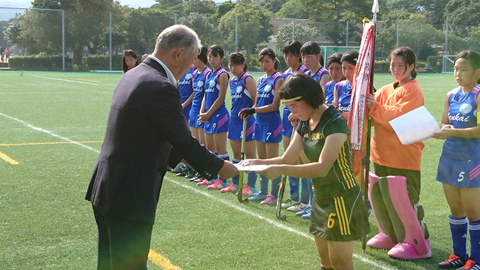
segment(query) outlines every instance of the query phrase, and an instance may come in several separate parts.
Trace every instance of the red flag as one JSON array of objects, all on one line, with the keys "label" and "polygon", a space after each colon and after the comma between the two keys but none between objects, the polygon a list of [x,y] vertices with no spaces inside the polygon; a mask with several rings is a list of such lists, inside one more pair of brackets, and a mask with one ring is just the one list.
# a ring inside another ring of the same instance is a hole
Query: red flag
[{"label": "red flag", "polygon": [[352,165],[355,175],[359,175],[361,171],[361,160],[366,148],[366,137],[367,117],[366,100],[368,92],[370,88],[370,81],[374,57],[374,22],[367,22],[364,26],[360,49],[355,71],[352,88],[351,108],[348,120],[348,125],[351,131],[350,141],[353,153]]}]

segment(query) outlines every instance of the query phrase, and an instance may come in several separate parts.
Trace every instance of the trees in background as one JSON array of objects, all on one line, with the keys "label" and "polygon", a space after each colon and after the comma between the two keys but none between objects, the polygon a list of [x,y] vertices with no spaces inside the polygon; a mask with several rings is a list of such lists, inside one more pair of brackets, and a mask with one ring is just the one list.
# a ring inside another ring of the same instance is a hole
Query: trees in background
[{"label": "trees in background", "polygon": [[[112,38],[113,54],[119,54],[122,49],[129,48],[135,50],[139,55],[152,52],[156,37],[161,30],[175,22],[187,25],[196,31],[206,46],[220,44],[229,52],[234,51],[237,40],[238,49],[251,56],[256,54],[259,48],[264,47],[273,35],[273,29],[270,23],[270,18],[286,18],[309,19],[311,23],[307,27],[296,23],[295,38],[303,42],[314,39],[320,35],[329,42],[328,45],[346,45],[347,35],[346,29],[347,21],[349,26],[348,39],[352,45],[358,45],[361,32],[359,25],[364,17],[372,18],[371,9],[372,1],[362,0],[247,0],[227,1],[218,5],[212,0],[156,0],[157,3],[148,8],[133,9],[111,0],[35,0],[32,7],[40,9],[63,9],[65,13],[65,41],[69,54],[73,55],[73,62],[80,65],[85,54],[100,54],[105,52],[109,45],[109,12],[112,12]],[[436,52],[436,47],[443,47],[445,42],[445,23],[449,23],[449,51],[480,48],[480,2],[468,0],[383,0],[378,19],[382,22],[378,32],[377,49],[387,53],[398,44],[412,47],[421,60]],[[28,10],[5,24],[3,30],[6,39],[26,53],[31,54],[43,53],[57,55],[61,53],[62,38],[61,33],[61,12],[36,10]],[[273,39],[280,45],[292,37],[292,23],[287,23],[279,28]],[[238,18],[238,36],[235,36],[235,18]]]},{"label": "trees in background", "polygon": [[[224,38],[225,39],[219,42],[225,50],[232,52],[235,50],[236,38],[238,39],[238,44],[241,46],[237,49],[244,52],[248,55],[253,53],[256,47],[256,44],[268,41],[268,37],[273,34],[272,27],[269,21],[273,16],[273,13],[263,8],[256,8],[253,6],[241,2],[235,5],[235,8],[229,11],[220,19],[218,27],[219,31]],[[236,18],[238,18],[238,34],[236,37]]]}]

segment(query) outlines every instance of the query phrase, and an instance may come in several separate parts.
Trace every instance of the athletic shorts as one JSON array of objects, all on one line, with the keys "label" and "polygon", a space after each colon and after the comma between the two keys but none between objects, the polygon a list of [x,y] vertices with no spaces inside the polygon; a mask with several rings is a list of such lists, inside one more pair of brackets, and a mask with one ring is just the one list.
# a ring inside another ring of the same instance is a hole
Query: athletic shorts
[{"label": "athletic shorts", "polygon": [[374,170],[376,175],[380,177],[387,176],[405,176],[407,179],[407,185],[412,185],[420,196],[421,186],[421,171],[402,169],[388,167],[374,163]]},{"label": "athletic shorts", "polygon": [[290,111],[284,111],[283,117],[282,120],[282,128],[281,135],[288,137],[291,137],[292,135],[292,133],[293,127],[291,123],[288,119],[288,117],[290,113]]},{"label": "athletic shorts", "polygon": [[199,116],[198,118],[199,112],[194,112],[192,109],[190,112],[189,122],[189,126],[196,128],[204,128],[204,123],[200,121],[199,120]]},{"label": "athletic shorts", "polygon": [[[233,118],[230,119],[230,120],[228,132],[228,139],[235,141],[242,141],[243,123],[243,119]],[[250,116],[247,120],[246,131],[247,135],[246,137],[246,141],[250,141],[254,140],[255,121],[254,117]]]},{"label": "athletic shorts", "polygon": [[222,111],[222,109],[217,110],[215,113],[211,115],[208,121],[204,123],[204,132],[207,134],[212,134],[219,133],[228,132],[229,124],[229,116],[228,112],[225,107]]},{"label": "athletic shorts", "polygon": [[354,241],[362,238],[370,232],[369,224],[360,189],[356,189],[356,191],[344,191],[341,196],[335,197],[318,197],[314,189],[311,212],[311,217],[309,225],[309,232],[314,235],[328,241]]},{"label": "athletic shorts", "polygon": [[257,124],[255,125],[254,138],[257,141],[265,143],[279,143],[282,139],[281,133],[280,135],[282,125],[281,124],[273,125],[259,125]]},{"label": "athletic shorts", "polygon": [[442,155],[439,162],[436,179],[440,182],[454,186],[458,187],[471,188],[476,188],[480,187],[480,160],[452,160]]}]

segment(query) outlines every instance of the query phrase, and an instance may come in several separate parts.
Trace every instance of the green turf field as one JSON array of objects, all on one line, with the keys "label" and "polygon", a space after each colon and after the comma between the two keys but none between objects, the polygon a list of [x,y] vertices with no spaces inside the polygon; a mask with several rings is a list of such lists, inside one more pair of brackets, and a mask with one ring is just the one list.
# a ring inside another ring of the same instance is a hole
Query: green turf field
[{"label": "green turf field", "polygon": [[[121,77],[121,73],[81,73],[0,71],[0,269],[94,269],[96,265],[96,226],[90,204],[83,198],[101,145],[113,90]],[[160,256],[153,257],[149,264],[150,269],[223,269],[319,269],[320,264],[312,237],[308,232],[308,222],[288,212],[286,221],[276,220],[274,207],[260,205],[256,203],[239,204],[235,196],[200,188],[184,179],[167,172],[160,198],[156,223],[154,227],[151,248]],[[433,255],[431,259],[413,261],[401,261],[389,258],[385,251],[368,249],[363,252],[359,241],[354,252],[354,269],[436,269],[436,263],[447,258],[451,251],[448,217],[449,212],[441,185],[434,179],[443,141],[427,140],[423,154],[422,175],[423,183],[421,201],[425,209],[425,220],[428,225]],[[440,121],[446,92],[457,86],[452,74],[419,74],[418,80],[423,90],[427,109]],[[391,74],[375,74],[375,84],[377,88],[393,80]],[[372,214],[370,220],[373,236],[377,231]]]}]

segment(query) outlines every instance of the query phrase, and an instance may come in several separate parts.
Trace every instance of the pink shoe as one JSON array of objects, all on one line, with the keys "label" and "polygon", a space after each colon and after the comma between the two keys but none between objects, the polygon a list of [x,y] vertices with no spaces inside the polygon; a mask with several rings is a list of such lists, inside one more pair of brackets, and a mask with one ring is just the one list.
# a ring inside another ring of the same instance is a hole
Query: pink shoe
[{"label": "pink shoe", "polygon": [[237,185],[233,184],[235,183],[230,183],[227,188],[222,188],[220,191],[223,193],[236,193],[238,189]]},{"label": "pink shoe", "polygon": [[426,242],[428,248],[427,253],[423,254],[418,254],[414,247],[411,245],[407,243],[399,243],[394,246],[388,253],[388,255],[392,257],[397,259],[410,260],[421,259],[426,258],[430,258],[432,255],[429,242],[427,239]]},{"label": "pink shoe", "polygon": [[223,185],[223,181],[222,179],[218,179],[212,184],[207,186],[208,189],[211,190],[219,190],[225,188],[224,183]]},{"label": "pink shoe", "polygon": [[206,179],[205,179],[202,181],[197,183],[198,186],[207,186],[213,184],[213,182]]},{"label": "pink shoe", "polygon": [[257,188],[253,188],[247,185],[246,184],[243,188],[242,192],[242,196],[249,197],[254,195],[258,193],[258,192]]},{"label": "pink shoe", "polygon": [[270,194],[268,194],[266,199],[260,202],[260,204],[265,205],[272,205],[276,204],[276,199],[274,195]]},{"label": "pink shoe", "polygon": [[382,249],[389,249],[393,248],[396,244],[391,240],[391,238],[382,232],[380,232],[372,238],[367,242],[367,245],[373,248]]}]

